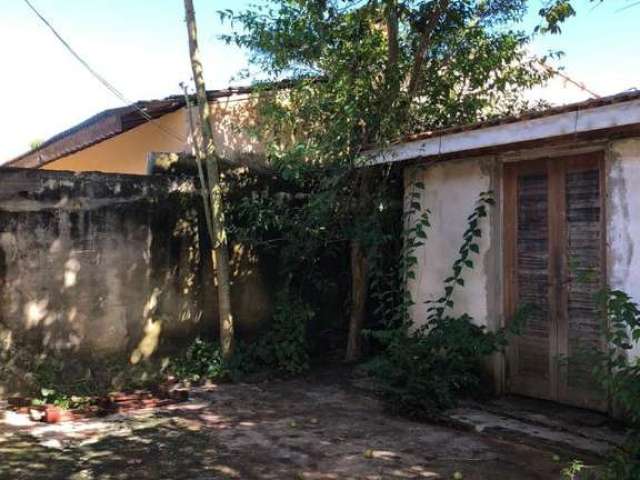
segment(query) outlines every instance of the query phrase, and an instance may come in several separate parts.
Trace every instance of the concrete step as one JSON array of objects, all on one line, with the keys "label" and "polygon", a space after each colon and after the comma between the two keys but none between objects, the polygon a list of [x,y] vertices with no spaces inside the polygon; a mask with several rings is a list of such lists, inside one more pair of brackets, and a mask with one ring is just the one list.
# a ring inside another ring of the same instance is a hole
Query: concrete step
[{"label": "concrete step", "polygon": [[484,403],[468,402],[463,404],[458,408],[447,411],[446,416],[449,421],[460,427],[535,446],[543,445],[562,452],[566,455],[590,456],[603,457],[613,449],[623,443],[625,436],[624,427],[603,414],[559,405],[554,403],[514,397],[505,397],[500,399]]}]

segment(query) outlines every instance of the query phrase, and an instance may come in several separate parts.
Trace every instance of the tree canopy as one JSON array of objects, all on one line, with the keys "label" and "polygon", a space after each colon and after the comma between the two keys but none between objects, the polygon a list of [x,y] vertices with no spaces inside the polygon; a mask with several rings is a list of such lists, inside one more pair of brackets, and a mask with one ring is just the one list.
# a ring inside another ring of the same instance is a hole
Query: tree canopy
[{"label": "tree canopy", "polygon": [[222,16],[240,28],[225,39],[247,49],[251,54],[251,64],[270,80],[286,77],[298,81],[292,89],[265,103],[262,113],[263,129],[281,135],[271,135],[274,158],[326,160],[352,160],[367,146],[380,144],[414,132],[431,130],[516,112],[531,106],[522,96],[524,91],[543,82],[549,74],[530,53],[528,47],[533,35],[518,28],[527,8],[527,0],[383,0],[362,1],[326,0],[271,0],[265,5],[256,6],[244,12],[221,12]]}]

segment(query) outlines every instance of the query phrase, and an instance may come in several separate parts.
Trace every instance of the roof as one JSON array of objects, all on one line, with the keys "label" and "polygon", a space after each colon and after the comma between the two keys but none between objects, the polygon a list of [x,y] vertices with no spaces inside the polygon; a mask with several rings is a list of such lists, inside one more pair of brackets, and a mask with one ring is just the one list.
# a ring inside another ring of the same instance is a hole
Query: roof
[{"label": "roof", "polygon": [[[31,168],[38,168],[50,162],[79,151],[132,129],[148,121],[140,111],[141,110],[150,118],[155,119],[178,110],[185,106],[185,97],[180,95],[175,95],[164,99],[140,101],[128,106],[105,110],[70,128],[51,137],[35,148],[7,162],[4,166]],[[247,94],[253,91],[255,87],[247,86],[208,91],[207,96],[210,101],[235,95]]]},{"label": "roof", "polygon": [[409,160],[433,158],[447,159],[460,153],[471,154],[484,154],[502,149],[506,150],[529,146],[541,141],[548,142],[557,139],[593,138],[605,134],[615,134],[640,136],[640,91],[634,90],[613,95],[536,111],[529,111],[517,116],[505,117],[440,130],[424,132],[402,138],[385,148],[368,150],[367,155],[372,163],[385,163]]}]

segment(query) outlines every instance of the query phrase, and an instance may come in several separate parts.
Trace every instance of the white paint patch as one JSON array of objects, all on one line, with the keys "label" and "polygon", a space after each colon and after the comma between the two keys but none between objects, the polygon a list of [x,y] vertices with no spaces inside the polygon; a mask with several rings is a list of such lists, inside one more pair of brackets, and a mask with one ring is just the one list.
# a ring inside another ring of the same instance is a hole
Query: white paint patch
[{"label": "white paint patch", "polygon": [[[415,281],[410,281],[409,288],[416,304],[413,309],[412,315],[415,325],[425,324],[427,307],[423,302],[438,299],[444,292],[444,280],[451,275],[453,262],[460,256],[458,252],[463,240],[463,233],[468,225],[467,217],[474,209],[480,193],[490,189],[490,176],[482,172],[480,164],[477,160],[441,163],[423,170],[412,171],[407,168],[405,175],[406,193],[412,192],[412,184],[420,180],[426,186],[421,198],[422,206],[431,210],[431,228],[427,231],[428,238],[425,244],[416,251],[418,262]],[[479,241],[480,253],[469,258],[474,262],[474,269],[465,269],[463,275],[465,287],[457,286],[453,298],[455,304],[453,314],[457,315],[465,313],[470,314],[478,325],[487,325],[488,308],[487,295],[488,279],[483,259],[490,245],[490,216],[481,220],[482,237]]]}]

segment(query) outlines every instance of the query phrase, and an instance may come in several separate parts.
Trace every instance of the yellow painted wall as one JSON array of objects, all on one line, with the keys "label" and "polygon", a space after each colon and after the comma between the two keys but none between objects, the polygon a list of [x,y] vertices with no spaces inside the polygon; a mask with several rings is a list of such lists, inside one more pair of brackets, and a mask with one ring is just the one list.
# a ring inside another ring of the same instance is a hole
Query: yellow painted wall
[{"label": "yellow painted wall", "polygon": [[[185,141],[180,141],[170,136],[151,123],[146,123],[133,129],[80,151],[47,164],[41,168],[49,170],[96,171],[109,173],[146,174],[147,157],[150,152],[191,152],[190,129],[185,107],[175,112],[160,117],[154,121],[165,129],[176,133]],[[220,155],[233,161],[238,154],[255,153],[260,150],[259,145],[250,139],[242,129],[254,121],[252,102],[245,96],[237,96],[217,100],[211,103],[212,124],[216,149]],[[197,126],[197,111],[194,107],[194,121]]]},{"label": "yellow painted wall", "polygon": [[[111,173],[146,174],[147,153],[152,152],[181,152],[185,148],[185,143],[167,135],[151,123],[147,123],[80,151],[47,164],[41,168],[49,170],[96,171]],[[165,128],[175,132],[181,137],[186,139],[187,135],[185,119],[185,110],[182,109],[159,118],[155,122]]]}]

